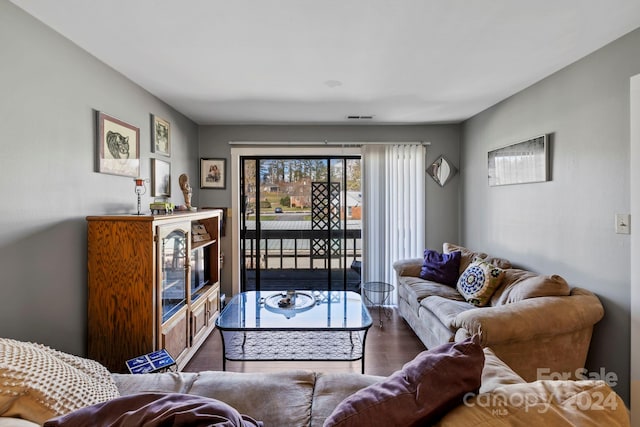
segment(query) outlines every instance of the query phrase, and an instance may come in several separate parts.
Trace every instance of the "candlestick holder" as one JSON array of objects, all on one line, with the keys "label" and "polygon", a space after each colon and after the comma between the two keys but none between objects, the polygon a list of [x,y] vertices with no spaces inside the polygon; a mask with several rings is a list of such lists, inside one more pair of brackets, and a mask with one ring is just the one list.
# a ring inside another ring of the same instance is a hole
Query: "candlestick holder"
[{"label": "candlestick holder", "polygon": [[135,177],[137,178],[134,178],[135,186],[134,191],[137,196],[137,215],[141,215],[141,196],[145,194],[147,190],[146,187],[146,183],[150,181],[149,180],[144,178],[139,177]]}]

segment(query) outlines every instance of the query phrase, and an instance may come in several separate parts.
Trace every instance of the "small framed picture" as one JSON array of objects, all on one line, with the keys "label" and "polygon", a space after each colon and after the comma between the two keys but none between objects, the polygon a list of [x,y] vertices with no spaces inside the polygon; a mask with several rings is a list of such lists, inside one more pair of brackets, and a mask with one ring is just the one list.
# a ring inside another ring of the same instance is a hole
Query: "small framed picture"
[{"label": "small framed picture", "polygon": [[152,196],[158,197],[162,196],[171,197],[171,166],[169,162],[157,159],[151,159],[152,163]]},{"label": "small framed picture", "polygon": [[133,177],[139,176],[140,167],[139,146],[139,138],[140,132],[138,128],[118,119],[98,111],[96,119],[97,121],[97,150],[96,171],[102,173]]},{"label": "small framed picture", "polygon": [[170,156],[171,141],[170,132],[170,123],[167,121],[159,117],[152,114],[151,116],[152,130],[152,152],[155,153],[166,156]]},{"label": "small framed picture", "polygon": [[200,188],[207,189],[225,189],[226,185],[225,177],[226,171],[226,159],[202,158],[200,160]]}]

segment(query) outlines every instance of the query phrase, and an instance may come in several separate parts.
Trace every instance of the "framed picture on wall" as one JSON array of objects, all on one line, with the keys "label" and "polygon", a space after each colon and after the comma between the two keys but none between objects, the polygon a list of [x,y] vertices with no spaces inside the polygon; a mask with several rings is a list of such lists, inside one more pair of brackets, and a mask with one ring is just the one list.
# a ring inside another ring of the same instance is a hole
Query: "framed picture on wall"
[{"label": "framed picture on wall", "polygon": [[206,158],[200,158],[200,188],[207,189],[225,189],[226,185],[225,177],[226,173],[226,159]]},{"label": "framed picture on wall", "polygon": [[97,126],[97,148],[96,171],[102,173],[133,177],[139,176],[140,167],[139,146],[139,138],[140,132],[138,128],[123,121],[99,111],[96,116]]},{"label": "framed picture on wall", "polygon": [[169,122],[159,117],[152,114],[151,116],[152,136],[152,152],[155,153],[166,156],[170,156],[171,143],[170,126]]},{"label": "framed picture on wall", "polygon": [[171,195],[171,167],[170,163],[159,159],[151,159],[152,163],[152,196],[159,197],[159,196],[170,197]]}]

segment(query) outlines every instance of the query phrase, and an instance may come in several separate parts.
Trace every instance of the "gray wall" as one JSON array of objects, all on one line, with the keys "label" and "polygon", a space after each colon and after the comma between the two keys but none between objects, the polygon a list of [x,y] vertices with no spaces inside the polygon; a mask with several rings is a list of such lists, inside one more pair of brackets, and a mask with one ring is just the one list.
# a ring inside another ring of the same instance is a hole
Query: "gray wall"
[{"label": "gray wall", "polygon": [[[596,372],[603,368],[618,375],[620,384],[615,388],[627,402],[629,397],[630,331],[630,236],[614,233],[614,214],[630,212],[629,175],[629,78],[640,71],[640,30],[637,30],[465,122],[463,128],[461,167],[462,182],[461,205],[463,244],[509,258],[522,266],[542,273],[563,275],[572,285],[588,288],[599,296],[605,308],[605,318],[596,326],[587,367]],[[552,133],[551,182],[497,187],[487,185],[487,152],[494,148],[523,140],[544,133]]]},{"label": "gray wall", "polygon": [[[7,1],[0,0],[0,130],[0,183],[5,198],[0,207],[0,293],[0,336],[40,342],[75,354],[86,354],[86,232],[85,215],[135,212],[136,204],[132,178],[94,173],[95,139],[94,109],[103,111],[140,128],[141,176],[150,178],[150,113],[156,114],[171,122],[173,148],[171,157],[173,202],[184,203],[176,178],[182,171],[197,177],[197,125]],[[143,207],[151,201],[150,190],[143,198]],[[196,184],[194,198],[199,195]]]},{"label": "gray wall", "polygon": [[[431,163],[440,155],[444,155],[457,166],[459,155],[460,125],[388,126],[364,125],[360,126],[204,126],[200,128],[200,157],[214,157],[230,159],[230,150],[229,141],[290,141],[294,142],[313,141],[366,142],[398,142],[423,141],[432,143],[427,149],[427,164]],[[441,250],[443,241],[458,242],[458,203],[459,179],[456,175],[446,187],[440,187],[432,180],[428,178],[426,187],[427,199],[426,213],[427,221],[426,241],[429,248]],[[225,190],[201,190],[200,206],[223,207],[230,207],[232,203],[230,186]],[[222,290],[230,295],[231,268],[224,268]],[[227,265],[231,251],[230,238],[226,238],[222,245]],[[284,155],[294,154],[289,146],[282,149]]]}]

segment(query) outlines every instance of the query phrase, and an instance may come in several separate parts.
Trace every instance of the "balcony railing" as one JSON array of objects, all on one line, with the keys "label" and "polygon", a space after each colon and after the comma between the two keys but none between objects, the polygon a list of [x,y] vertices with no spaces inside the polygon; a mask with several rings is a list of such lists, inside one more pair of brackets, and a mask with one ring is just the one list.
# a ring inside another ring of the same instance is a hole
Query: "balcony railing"
[{"label": "balcony railing", "polygon": [[256,230],[246,230],[244,236],[245,272],[245,290],[256,290],[258,276],[261,290],[282,290],[294,287],[298,289],[336,289],[359,290],[360,280],[360,271],[351,268],[353,261],[360,261],[362,256],[361,229],[333,230],[285,229],[260,230],[260,244],[258,249]]},{"label": "balcony railing", "polygon": [[318,268],[327,269],[344,268],[349,266],[353,260],[361,260],[361,229],[331,230],[288,229],[262,229],[260,233],[260,246],[257,245],[257,230],[246,230],[244,234],[244,243],[245,265],[247,269],[255,269],[260,261],[260,269],[313,269]]}]

